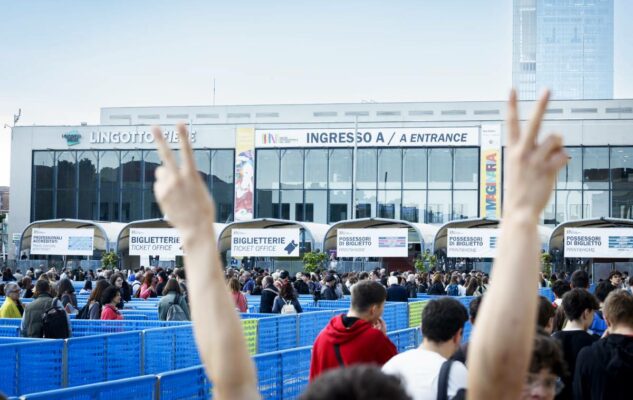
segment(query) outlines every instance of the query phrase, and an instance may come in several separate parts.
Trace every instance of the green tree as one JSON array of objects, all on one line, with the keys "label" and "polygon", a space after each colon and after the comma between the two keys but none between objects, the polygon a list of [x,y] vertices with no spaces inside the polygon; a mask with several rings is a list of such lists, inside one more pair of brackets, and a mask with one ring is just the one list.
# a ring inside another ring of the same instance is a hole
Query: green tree
[{"label": "green tree", "polygon": [[315,272],[327,259],[327,255],[321,252],[315,253],[317,252],[308,252],[304,254],[303,259],[304,267],[305,271],[311,272]]},{"label": "green tree", "polygon": [[549,253],[545,252],[541,254],[541,268],[543,273],[547,274],[548,277],[551,276],[552,270],[552,257]]},{"label": "green tree", "polygon": [[115,268],[118,264],[119,259],[117,255],[114,251],[110,251],[110,252],[105,253],[102,258],[102,264],[103,268],[110,269],[111,269]]}]

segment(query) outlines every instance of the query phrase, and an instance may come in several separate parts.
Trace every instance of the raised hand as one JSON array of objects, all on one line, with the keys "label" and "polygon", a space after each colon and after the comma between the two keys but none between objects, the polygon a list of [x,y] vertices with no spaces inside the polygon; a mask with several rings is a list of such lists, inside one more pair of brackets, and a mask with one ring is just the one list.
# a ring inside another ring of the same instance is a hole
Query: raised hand
[{"label": "raised hand", "polygon": [[521,132],[517,107],[517,100],[516,91],[512,90],[508,106],[507,125],[508,131],[506,153],[508,159],[506,171],[506,192],[504,206],[505,211],[518,212],[525,211],[530,218],[538,219],[551,194],[558,170],[567,163],[568,157],[564,150],[562,138],[559,134],[549,135],[542,143],[537,143],[537,138],[549,98],[549,92],[545,92],[540,99],[526,130]]},{"label": "raised hand", "polygon": [[199,232],[204,232],[212,229],[212,225],[215,220],[215,205],[197,170],[186,126],[180,123],[177,127],[180,139],[182,165],[178,166],[174,155],[167,144],[160,128],[158,127],[153,128],[153,133],[163,165],[157,168],[155,174],[154,192],[158,203],[164,215],[168,217],[170,222],[180,231],[185,244],[200,237]]}]

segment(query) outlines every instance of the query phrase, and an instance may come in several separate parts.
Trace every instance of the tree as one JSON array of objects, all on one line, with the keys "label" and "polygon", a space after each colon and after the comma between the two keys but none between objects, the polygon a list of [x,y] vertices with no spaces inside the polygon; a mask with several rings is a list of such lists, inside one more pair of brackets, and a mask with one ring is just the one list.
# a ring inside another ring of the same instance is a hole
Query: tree
[{"label": "tree", "polygon": [[327,255],[321,252],[315,253],[317,252],[308,252],[304,254],[303,259],[304,267],[305,271],[310,272],[315,272],[327,259]]},{"label": "tree", "polygon": [[551,276],[552,270],[552,257],[549,253],[545,252],[544,251],[541,255],[541,266],[542,272],[548,275],[549,276]]},{"label": "tree", "polygon": [[118,261],[119,259],[117,255],[114,251],[110,251],[110,252],[105,253],[102,258],[102,262],[103,268],[109,269],[113,269],[114,268],[118,265]]},{"label": "tree", "polygon": [[414,265],[415,268],[420,274],[426,272],[426,267],[423,260],[419,258],[415,260]]}]

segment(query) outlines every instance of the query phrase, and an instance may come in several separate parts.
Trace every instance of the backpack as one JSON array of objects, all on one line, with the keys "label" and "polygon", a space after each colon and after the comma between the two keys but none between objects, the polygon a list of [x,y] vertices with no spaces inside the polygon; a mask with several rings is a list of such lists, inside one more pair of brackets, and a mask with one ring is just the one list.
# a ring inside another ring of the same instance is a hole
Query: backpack
[{"label": "backpack", "polygon": [[187,315],[179,304],[180,296],[176,295],[174,300],[168,308],[166,317],[166,321],[188,321]]},{"label": "backpack", "polygon": [[[453,360],[447,360],[442,364],[439,375],[438,381],[437,396],[437,400],[448,400],[448,390],[450,370],[453,362]],[[460,388],[452,399],[453,400],[466,400],[466,389]]]},{"label": "backpack", "polygon": [[455,284],[450,284],[447,288],[447,295],[452,296],[458,296],[459,294],[459,289],[457,285]]},{"label": "backpack", "polygon": [[55,297],[50,308],[49,308],[42,314],[43,328],[42,330],[44,338],[62,339],[70,337],[70,332],[68,319],[66,311],[58,304],[59,298]]},{"label": "backpack", "polygon": [[296,314],[297,312],[294,305],[293,305],[291,300],[285,300],[281,299],[283,300],[285,304],[282,306],[280,314]]},{"label": "backpack", "polygon": [[89,313],[90,306],[90,302],[87,302],[80,310],[78,314],[76,315],[75,319],[90,319],[90,311]]}]

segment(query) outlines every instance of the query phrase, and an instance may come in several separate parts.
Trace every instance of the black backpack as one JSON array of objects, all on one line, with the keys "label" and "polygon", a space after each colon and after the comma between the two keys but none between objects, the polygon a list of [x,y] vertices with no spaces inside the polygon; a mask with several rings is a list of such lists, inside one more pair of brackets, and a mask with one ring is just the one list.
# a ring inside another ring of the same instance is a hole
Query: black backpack
[{"label": "black backpack", "polygon": [[90,310],[89,312],[90,306],[90,302],[87,302],[80,310],[76,316],[76,319],[90,319]]},{"label": "black backpack", "polygon": [[[437,400],[448,400],[448,388],[450,371],[453,361],[454,360],[447,360],[442,364],[439,375],[438,382],[437,396]],[[451,400],[466,400],[466,391],[463,387],[457,391],[456,395]]]},{"label": "black backpack", "polygon": [[70,332],[67,314],[63,307],[58,303],[59,299],[55,297],[50,308],[49,308],[42,314],[43,328],[43,338],[61,339],[70,338]]}]

